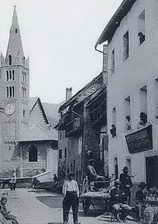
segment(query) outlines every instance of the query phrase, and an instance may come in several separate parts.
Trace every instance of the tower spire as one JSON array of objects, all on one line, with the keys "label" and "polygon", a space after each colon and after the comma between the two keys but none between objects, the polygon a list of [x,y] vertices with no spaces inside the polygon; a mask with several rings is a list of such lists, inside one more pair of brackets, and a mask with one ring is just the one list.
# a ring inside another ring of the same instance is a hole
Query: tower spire
[{"label": "tower spire", "polygon": [[22,44],[21,38],[19,25],[18,20],[16,9],[16,6],[14,6],[14,8],[12,20],[12,24],[10,30],[9,40],[8,45],[6,56],[6,58],[5,60],[7,65],[18,64],[23,65],[25,60],[24,55]]}]

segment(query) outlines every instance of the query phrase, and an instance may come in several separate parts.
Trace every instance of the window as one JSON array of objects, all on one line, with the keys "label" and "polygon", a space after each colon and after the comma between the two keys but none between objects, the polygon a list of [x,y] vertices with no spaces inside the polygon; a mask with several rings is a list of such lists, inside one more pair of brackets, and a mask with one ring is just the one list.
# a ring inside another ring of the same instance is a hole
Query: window
[{"label": "window", "polygon": [[12,71],[10,69],[9,74],[9,78],[11,81],[12,77]]},{"label": "window", "polygon": [[62,150],[60,148],[59,153],[59,159],[62,159]]},{"label": "window", "polygon": [[9,79],[9,73],[10,72],[6,71],[7,77],[7,82]]},{"label": "window", "polygon": [[14,74],[14,70],[9,70],[11,71],[6,71],[6,77],[7,81],[12,80],[16,79],[15,78]]},{"label": "window", "polygon": [[67,149],[65,147],[65,159],[67,156]]},{"label": "window", "polygon": [[124,47],[123,52],[123,59],[126,60],[129,56],[129,32],[128,31],[124,34],[123,39],[123,49]]},{"label": "window", "polygon": [[16,27],[15,31],[16,35],[18,33],[18,29]]},{"label": "window", "polygon": [[38,152],[37,147],[33,145],[29,148],[29,162],[37,162],[38,160],[38,153],[37,155]]},{"label": "window", "polygon": [[12,70],[12,79],[14,80],[15,79],[14,74],[14,70]]},{"label": "window", "polygon": [[139,45],[141,45],[145,40],[145,10],[143,10],[143,12],[139,15],[138,20],[138,37]]},{"label": "window", "polygon": [[15,96],[15,90],[14,86],[8,86],[7,88],[6,86],[7,94],[7,98],[14,98]]},{"label": "window", "polygon": [[130,96],[126,98],[124,103],[125,117],[125,130],[130,130],[131,128],[131,115],[130,100]]},{"label": "window", "polygon": [[142,125],[145,125],[147,122],[147,86],[145,86],[141,88],[140,91],[140,123],[138,124]]},{"label": "window", "polygon": [[7,88],[7,98],[9,98],[9,87],[5,87]]},{"label": "window", "polygon": [[12,86],[12,95],[13,99],[15,94],[14,93],[14,86]]},{"label": "window", "polygon": [[12,65],[12,57],[13,56],[9,55],[9,65]]},{"label": "window", "polygon": [[115,71],[115,50],[113,48],[111,58],[111,70],[113,74]]}]

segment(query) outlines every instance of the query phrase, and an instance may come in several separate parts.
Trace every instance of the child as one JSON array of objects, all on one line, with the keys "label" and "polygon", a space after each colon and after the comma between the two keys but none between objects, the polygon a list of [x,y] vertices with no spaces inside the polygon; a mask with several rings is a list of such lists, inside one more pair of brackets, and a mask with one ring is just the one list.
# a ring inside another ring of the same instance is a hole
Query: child
[{"label": "child", "polygon": [[2,215],[3,215],[6,220],[10,220],[12,223],[13,224],[19,224],[18,221],[17,221],[15,216],[11,215],[9,211],[8,212],[6,207],[7,205],[7,198],[4,196],[2,196],[0,202],[0,211]]}]

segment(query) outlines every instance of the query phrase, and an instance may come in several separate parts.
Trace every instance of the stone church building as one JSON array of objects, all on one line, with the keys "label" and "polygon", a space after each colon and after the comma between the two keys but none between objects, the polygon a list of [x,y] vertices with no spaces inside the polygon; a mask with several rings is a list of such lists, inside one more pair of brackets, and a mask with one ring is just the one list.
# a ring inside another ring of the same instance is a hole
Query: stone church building
[{"label": "stone church building", "polygon": [[48,170],[56,172],[57,166],[57,136],[56,132],[53,128],[50,105],[49,110],[45,108],[45,104],[42,104],[39,98],[31,98],[29,94],[30,90],[29,60],[25,58],[21,38],[17,15],[15,6],[12,20],[7,51],[5,58],[1,53],[0,60],[0,176],[5,177],[10,176],[11,172],[16,169],[17,176],[31,176],[37,174],[42,169]]}]

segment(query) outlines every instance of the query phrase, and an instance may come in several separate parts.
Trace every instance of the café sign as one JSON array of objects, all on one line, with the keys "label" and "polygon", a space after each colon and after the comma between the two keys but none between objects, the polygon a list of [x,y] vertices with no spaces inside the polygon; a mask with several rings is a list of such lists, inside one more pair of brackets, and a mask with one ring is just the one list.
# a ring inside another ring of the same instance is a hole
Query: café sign
[{"label": "caf\u00e9 sign", "polygon": [[150,125],[137,131],[129,134],[125,136],[129,152],[130,153],[137,153],[145,151],[152,150],[153,146],[152,137],[152,125]]}]

